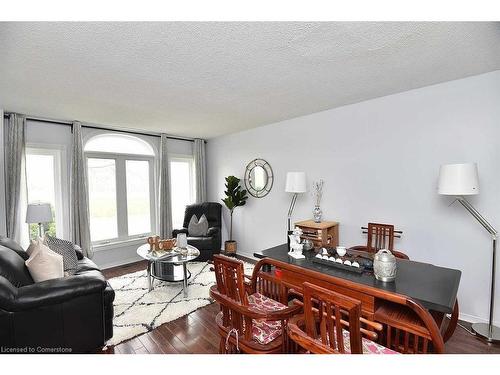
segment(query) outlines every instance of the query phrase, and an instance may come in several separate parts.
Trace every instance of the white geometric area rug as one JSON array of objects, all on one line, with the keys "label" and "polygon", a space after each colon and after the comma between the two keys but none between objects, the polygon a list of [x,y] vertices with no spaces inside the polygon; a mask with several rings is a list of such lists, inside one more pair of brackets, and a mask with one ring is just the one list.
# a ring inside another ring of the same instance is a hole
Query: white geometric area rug
[{"label": "white geometric area rug", "polygon": [[[163,324],[179,318],[213,302],[209,295],[209,288],[215,284],[215,274],[210,269],[211,265],[206,262],[189,262],[187,266],[192,275],[188,282],[188,297],[184,298],[182,290],[182,282],[167,282],[154,279],[154,289],[149,293],[146,270],[136,272],[113,278],[108,280],[115,292],[113,328],[114,335],[107,343],[107,345],[115,345],[151,330]],[[245,262],[245,274],[251,275],[253,265]]]}]

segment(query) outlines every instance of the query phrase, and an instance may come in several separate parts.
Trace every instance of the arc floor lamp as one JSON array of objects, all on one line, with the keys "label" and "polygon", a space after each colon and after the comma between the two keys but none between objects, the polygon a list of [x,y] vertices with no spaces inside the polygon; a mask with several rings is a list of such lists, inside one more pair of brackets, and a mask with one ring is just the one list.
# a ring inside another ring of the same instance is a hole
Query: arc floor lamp
[{"label": "arc floor lamp", "polygon": [[305,172],[287,172],[286,178],[286,182],[285,191],[289,193],[293,193],[291,203],[289,208],[287,217],[288,231],[289,233],[291,230],[291,217],[294,209],[298,194],[307,192],[307,187],[306,176]]},{"label": "arc floor lamp", "polygon": [[479,183],[477,165],[476,163],[465,163],[463,164],[452,164],[442,165],[440,169],[438,190],[438,194],[455,196],[465,209],[470,212],[475,219],[487,230],[492,239],[492,254],[491,277],[490,295],[489,318],[489,323],[473,323],[472,328],[474,333],[491,343],[500,342],[500,328],[493,325],[495,285],[496,244],[498,236],[498,232],[472,205],[464,196],[479,194]]}]

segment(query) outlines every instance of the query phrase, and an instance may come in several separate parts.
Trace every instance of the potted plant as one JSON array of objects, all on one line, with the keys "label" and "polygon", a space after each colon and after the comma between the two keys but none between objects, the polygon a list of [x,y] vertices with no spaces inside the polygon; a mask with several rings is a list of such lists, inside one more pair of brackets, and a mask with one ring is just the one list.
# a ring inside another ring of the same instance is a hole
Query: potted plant
[{"label": "potted plant", "polygon": [[229,240],[225,242],[225,252],[232,254],[236,253],[237,247],[237,243],[232,238],[233,213],[235,208],[241,206],[245,205],[246,201],[248,198],[247,191],[243,189],[240,185],[240,179],[234,176],[229,176],[225,178],[226,183],[225,185],[226,189],[225,192],[226,198],[222,199],[225,205],[230,211],[230,223]]}]

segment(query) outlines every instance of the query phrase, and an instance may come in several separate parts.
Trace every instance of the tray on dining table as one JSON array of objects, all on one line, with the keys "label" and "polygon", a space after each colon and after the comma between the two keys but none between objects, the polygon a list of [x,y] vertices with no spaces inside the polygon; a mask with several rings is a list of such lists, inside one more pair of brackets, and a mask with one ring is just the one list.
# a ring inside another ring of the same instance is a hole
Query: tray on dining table
[{"label": "tray on dining table", "polygon": [[[314,257],[312,260],[314,264],[315,263],[321,264],[330,267],[340,269],[351,272],[360,274],[364,272],[365,268],[361,263],[359,267],[358,267],[346,265],[342,263],[342,264],[335,261],[328,260],[321,258]],[[340,257],[343,261],[348,260],[352,262],[354,261],[358,261],[358,259],[354,257],[350,257],[344,256],[345,257]]]}]

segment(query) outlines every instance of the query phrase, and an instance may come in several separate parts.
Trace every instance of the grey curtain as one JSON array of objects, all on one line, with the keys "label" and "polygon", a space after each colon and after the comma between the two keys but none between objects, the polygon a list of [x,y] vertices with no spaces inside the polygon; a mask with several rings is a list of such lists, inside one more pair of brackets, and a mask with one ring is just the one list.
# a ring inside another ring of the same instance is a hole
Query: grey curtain
[{"label": "grey curtain", "polygon": [[170,168],[167,145],[167,134],[161,134],[160,145],[160,178],[159,199],[160,203],[159,208],[159,230],[161,238],[170,238],[172,234],[172,213],[171,204],[170,181]]},{"label": "grey curtain", "polygon": [[81,247],[86,257],[93,258],[93,252],[90,234],[89,206],[88,201],[88,183],[86,165],[84,154],[82,134],[82,128],[80,122],[73,122],[72,129],[72,154],[71,177],[71,207],[72,229],[72,241]]},{"label": "grey curtain", "polygon": [[6,222],[7,236],[21,243],[21,231],[25,215],[21,212],[23,208],[22,200],[26,197],[26,181],[25,158],[25,134],[26,120],[25,116],[17,114],[10,114],[5,133],[5,177],[6,199]]},{"label": "grey curtain", "polygon": [[206,189],[207,191],[206,182],[206,168],[205,145],[205,141],[202,139],[194,139],[194,151],[195,173],[196,201],[196,203],[202,203],[206,201]]}]

